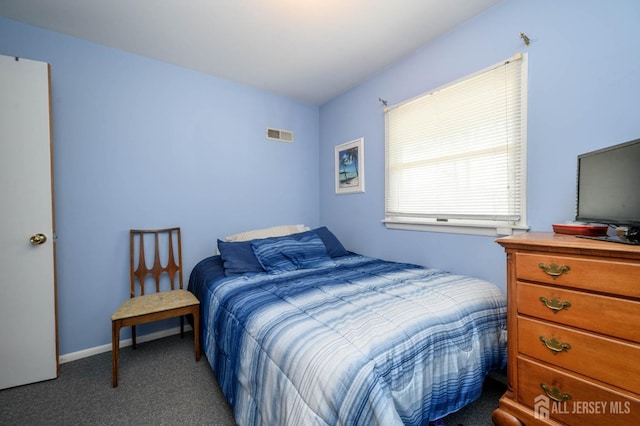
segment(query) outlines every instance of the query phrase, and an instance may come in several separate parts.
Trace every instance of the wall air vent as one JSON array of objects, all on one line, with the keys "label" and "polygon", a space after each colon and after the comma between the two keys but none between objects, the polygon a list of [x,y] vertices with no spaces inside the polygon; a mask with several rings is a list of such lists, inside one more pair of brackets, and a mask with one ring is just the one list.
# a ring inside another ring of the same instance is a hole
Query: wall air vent
[{"label": "wall air vent", "polygon": [[280,141],[289,143],[293,142],[293,132],[290,131],[271,128],[266,128],[266,135],[267,139]]}]

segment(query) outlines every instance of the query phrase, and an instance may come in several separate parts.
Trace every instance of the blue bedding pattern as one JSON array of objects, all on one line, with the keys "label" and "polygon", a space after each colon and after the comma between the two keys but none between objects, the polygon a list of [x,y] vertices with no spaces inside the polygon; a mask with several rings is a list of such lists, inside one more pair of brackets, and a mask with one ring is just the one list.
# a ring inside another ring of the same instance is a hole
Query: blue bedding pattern
[{"label": "blue bedding pattern", "polygon": [[200,261],[191,274],[189,288],[201,301],[202,346],[224,393],[233,408],[236,421],[241,425],[303,424],[308,425],[424,425],[461,408],[479,397],[486,373],[506,365],[506,301],[501,289],[485,281],[409,264],[390,262],[354,254],[334,259],[335,266],[296,270],[274,275],[262,273],[225,277],[219,255]]}]

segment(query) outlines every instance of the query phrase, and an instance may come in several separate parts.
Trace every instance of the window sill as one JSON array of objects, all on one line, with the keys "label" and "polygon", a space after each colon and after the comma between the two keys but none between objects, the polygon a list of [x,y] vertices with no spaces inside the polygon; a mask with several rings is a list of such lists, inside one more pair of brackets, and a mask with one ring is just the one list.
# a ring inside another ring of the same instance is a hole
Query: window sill
[{"label": "window sill", "polygon": [[416,231],[433,232],[450,233],[474,235],[489,236],[504,236],[515,235],[525,233],[530,229],[525,225],[508,225],[492,223],[439,222],[431,222],[427,223],[421,222],[417,222],[386,220],[382,220],[387,229],[409,230]]}]

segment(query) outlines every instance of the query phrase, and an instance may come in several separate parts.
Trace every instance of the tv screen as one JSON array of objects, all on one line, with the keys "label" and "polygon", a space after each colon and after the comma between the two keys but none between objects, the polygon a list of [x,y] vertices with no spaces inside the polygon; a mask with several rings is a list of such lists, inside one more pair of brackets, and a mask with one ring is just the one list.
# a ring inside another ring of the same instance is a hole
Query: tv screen
[{"label": "tv screen", "polygon": [[576,220],[582,222],[599,223],[622,226],[639,227],[640,221],[640,139],[583,154],[578,156],[577,201],[577,209]]}]

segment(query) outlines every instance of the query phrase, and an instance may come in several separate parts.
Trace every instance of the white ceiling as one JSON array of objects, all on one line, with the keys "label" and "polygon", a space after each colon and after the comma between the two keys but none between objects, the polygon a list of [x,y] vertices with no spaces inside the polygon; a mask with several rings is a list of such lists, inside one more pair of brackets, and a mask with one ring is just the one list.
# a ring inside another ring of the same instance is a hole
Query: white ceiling
[{"label": "white ceiling", "polygon": [[0,0],[0,15],[15,20],[241,83],[309,103],[320,105],[361,82],[466,20],[497,4],[502,0]]}]

